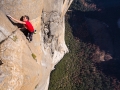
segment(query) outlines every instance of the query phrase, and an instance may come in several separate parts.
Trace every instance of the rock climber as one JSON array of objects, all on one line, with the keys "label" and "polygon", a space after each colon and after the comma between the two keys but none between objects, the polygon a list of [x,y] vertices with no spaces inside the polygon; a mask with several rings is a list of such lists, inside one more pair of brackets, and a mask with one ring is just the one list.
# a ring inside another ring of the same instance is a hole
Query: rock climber
[{"label": "rock climber", "polygon": [[17,22],[18,23],[23,24],[28,31],[27,38],[29,41],[30,43],[32,41],[33,33],[37,33],[35,31],[37,30],[34,30],[34,28],[30,21],[29,20],[29,16],[26,15],[22,16],[22,21],[16,19],[9,15],[7,15],[9,18]]}]

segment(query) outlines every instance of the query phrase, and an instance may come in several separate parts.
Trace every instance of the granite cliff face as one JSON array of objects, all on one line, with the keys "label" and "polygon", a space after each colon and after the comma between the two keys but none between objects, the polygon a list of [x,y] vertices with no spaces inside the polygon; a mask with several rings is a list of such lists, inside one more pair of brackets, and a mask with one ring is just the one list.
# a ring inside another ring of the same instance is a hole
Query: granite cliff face
[{"label": "granite cliff face", "polygon": [[[54,67],[61,59],[64,55],[64,54],[68,52],[68,48],[66,46],[64,39],[65,31],[64,20],[64,16],[69,7],[72,2],[72,0],[18,0],[1,0],[0,3],[0,90],[48,90],[49,83],[50,73],[54,68]],[[30,20],[37,31],[37,34],[34,34],[33,39],[34,40],[30,43],[27,41],[25,35],[20,31],[18,27],[14,26],[6,16],[6,14],[9,14],[14,17],[18,19],[23,15],[28,15],[30,18]]]}]

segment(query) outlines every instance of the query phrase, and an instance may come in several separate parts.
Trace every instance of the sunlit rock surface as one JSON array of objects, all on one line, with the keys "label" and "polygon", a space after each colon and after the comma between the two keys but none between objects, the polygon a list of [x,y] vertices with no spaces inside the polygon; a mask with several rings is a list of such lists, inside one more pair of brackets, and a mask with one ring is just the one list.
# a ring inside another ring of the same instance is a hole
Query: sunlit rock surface
[{"label": "sunlit rock surface", "polygon": [[[69,7],[72,2],[72,0],[18,0],[1,0],[0,3],[0,90],[48,90],[49,83],[50,73],[54,68],[55,65],[63,58],[64,54],[68,52],[68,48],[67,48],[64,40],[65,30],[64,20],[64,16]],[[8,14],[12,16],[17,19],[19,19],[23,15],[28,15],[34,27],[37,31],[37,33],[33,35],[33,40],[30,44],[27,40],[25,36],[16,25],[15,27],[6,16]]]}]

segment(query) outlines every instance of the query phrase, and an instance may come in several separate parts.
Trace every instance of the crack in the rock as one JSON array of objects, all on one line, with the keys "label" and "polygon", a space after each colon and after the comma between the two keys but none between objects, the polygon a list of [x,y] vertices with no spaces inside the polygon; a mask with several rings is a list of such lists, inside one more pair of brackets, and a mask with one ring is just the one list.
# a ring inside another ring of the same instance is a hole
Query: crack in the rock
[{"label": "crack in the rock", "polygon": [[6,38],[0,42],[0,44],[1,44],[9,38],[12,38],[10,36],[12,36],[18,29],[18,28],[12,32],[9,36],[6,36],[2,31],[0,31]]}]

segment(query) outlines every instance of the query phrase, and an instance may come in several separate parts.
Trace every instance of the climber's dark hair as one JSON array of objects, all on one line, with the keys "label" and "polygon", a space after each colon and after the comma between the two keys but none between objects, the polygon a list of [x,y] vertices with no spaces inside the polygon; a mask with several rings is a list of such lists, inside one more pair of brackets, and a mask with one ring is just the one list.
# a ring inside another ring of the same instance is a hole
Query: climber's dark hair
[{"label": "climber's dark hair", "polygon": [[20,19],[22,22],[24,17],[25,18],[26,17],[29,21],[29,16],[25,15],[21,17]]},{"label": "climber's dark hair", "polygon": [[25,18],[26,17],[29,21],[29,16],[25,15],[22,17]]}]

